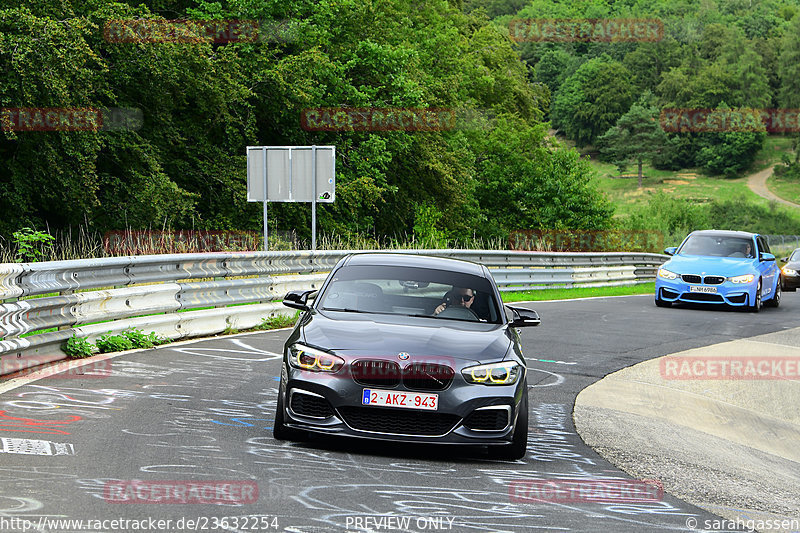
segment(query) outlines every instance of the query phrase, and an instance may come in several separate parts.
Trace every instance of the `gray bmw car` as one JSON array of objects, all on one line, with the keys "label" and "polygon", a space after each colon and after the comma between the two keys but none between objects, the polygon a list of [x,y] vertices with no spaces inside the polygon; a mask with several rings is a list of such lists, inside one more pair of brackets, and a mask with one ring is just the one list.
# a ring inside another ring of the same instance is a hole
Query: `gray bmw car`
[{"label": "gray bmw car", "polygon": [[528,406],[526,368],[516,327],[539,325],[540,320],[535,311],[502,305],[499,291],[488,269],[483,265],[457,260],[406,254],[369,253],[346,256],[334,268],[319,291],[294,291],[287,294],[283,304],[303,311],[285,345],[274,430],[276,439],[301,440],[314,433],[407,442],[489,445],[489,453],[498,458],[517,459],[525,455],[528,430]]}]

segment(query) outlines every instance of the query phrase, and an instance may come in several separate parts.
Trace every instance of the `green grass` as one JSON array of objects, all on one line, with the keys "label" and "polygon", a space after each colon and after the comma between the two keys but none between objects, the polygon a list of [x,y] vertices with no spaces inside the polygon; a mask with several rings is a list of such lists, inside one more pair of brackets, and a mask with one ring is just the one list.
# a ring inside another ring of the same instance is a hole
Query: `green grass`
[{"label": "green grass", "polygon": [[[769,206],[770,201],[753,193],[747,185],[747,176],[780,162],[782,154],[791,152],[791,138],[769,136],[766,140],[752,167],[735,178],[726,178],[719,176],[708,176],[698,169],[683,169],[678,171],[660,170],[646,164],[643,167],[643,185],[638,188],[637,167],[632,165],[627,168],[622,178],[616,165],[599,161],[595,153],[589,154],[591,166],[597,170],[596,185],[616,207],[615,218],[623,219],[647,204],[650,197],[657,192],[661,191],[673,197],[696,203],[705,203],[715,200],[721,201],[743,199],[758,205]],[[789,207],[779,207],[788,211],[800,223],[800,211]],[[793,191],[796,200],[787,199],[800,202],[800,186]],[[785,197],[776,191],[777,196]]]},{"label": "green grass", "polygon": [[800,204],[800,183],[796,180],[788,178],[784,176],[778,177],[773,174],[767,181],[767,186],[769,190],[777,196],[783,199],[791,202]]},{"label": "green grass", "polygon": [[523,301],[534,301],[549,300],[572,299],[592,297],[615,296],[645,294],[654,294],[655,288],[655,282],[635,285],[604,287],[557,288],[551,289],[543,289],[527,291],[517,291],[501,293],[504,303]]}]

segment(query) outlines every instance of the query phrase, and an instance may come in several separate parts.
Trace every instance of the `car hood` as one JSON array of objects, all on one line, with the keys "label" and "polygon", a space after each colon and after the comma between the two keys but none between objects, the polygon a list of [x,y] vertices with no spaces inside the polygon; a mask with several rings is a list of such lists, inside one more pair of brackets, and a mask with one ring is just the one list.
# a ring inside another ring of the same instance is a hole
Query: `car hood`
[{"label": "car hood", "polygon": [[[438,357],[483,363],[502,360],[513,342],[506,326],[498,324],[477,323],[452,320],[385,315],[366,315],[351,313],[314,312],[302,328],[301,337],[305,343],[343,355],[358,356],[363,355],[396,357],[400,352],[406,352],[412,357]],[[325,315],[336,316],[335,320]]]},{"label": "car hood", "polygon": [[675,272],[677,274],[701,274],[731,276],[750,273],[754,272],[759,261],[757,259],[745,258],[714,257],[704,256],[690,256],[676,255],[662,266],[668,270]]}]

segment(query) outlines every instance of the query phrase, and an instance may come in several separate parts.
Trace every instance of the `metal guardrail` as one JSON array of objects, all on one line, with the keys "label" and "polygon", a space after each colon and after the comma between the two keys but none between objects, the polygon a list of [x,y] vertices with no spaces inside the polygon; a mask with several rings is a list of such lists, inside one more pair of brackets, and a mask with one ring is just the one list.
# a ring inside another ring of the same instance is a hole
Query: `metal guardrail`
[{"label": "metal guardrail", "polygon": [[[351,251],[292,251],[288,252],[244,252],[140,256],[19,264],[0,264],[0,346],[0,363],[14,359],[14,365],[0,364],[0,375],[8,368],[24,368],[26,358],[32,365],[65,359],[61,346],[72,335],[93,340],[109,332],[117,333],[133,327],[174,339],[216,334],[226,330],[252,328],[268,317],[293,312],[280,304],[285,292],[297,289],[318,288],[334,265]],[[667,260],[666,256],[644,253],[588,253],[467,250],[394,250],[386,253],[426,255],[468,260],[489,266],[500,290],[522,290],[560,286],[568,287],[622,285],[653,281],[657,266]]]}]

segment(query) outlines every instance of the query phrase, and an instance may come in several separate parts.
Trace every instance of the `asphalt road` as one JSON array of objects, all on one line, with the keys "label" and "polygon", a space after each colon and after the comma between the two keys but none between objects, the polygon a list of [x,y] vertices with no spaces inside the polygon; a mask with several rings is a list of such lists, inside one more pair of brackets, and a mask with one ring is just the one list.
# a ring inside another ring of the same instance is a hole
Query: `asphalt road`
[{"label": "asphalt road", "polygon": [[[527,458],[516,462],[492,461],[481,448],[393,445],[367,441],[317,438],[302,444],[275,441],[271,436],[281,349],[288,330],[203,340],[123,355],[111,360],[111,374],[45,378],[0,394],[0,531],[295,531],[691,531],[686,521],[714,519],[712,515],[670,496],[631,503],[588,501],[587,492],[570,499],[547,497],[545,501],[513,501],[508,490],[517,483],[559,480],[630,480],[581,441],[574,429],[571,413],[576,393],[607,374],[637,362],[677,351],[800,326],[800,295],[786,294],[780,309],[766,309],[759,314],[711,309],[656,308],[649,296],[525,304],[542,314],[542,326],[522,330],[525,354],[529,361],[530,438]],[[163,500],[180,489],[193,503],[168,503]],[[62,519],[82,520],[72,524],[55,522]]]}]

